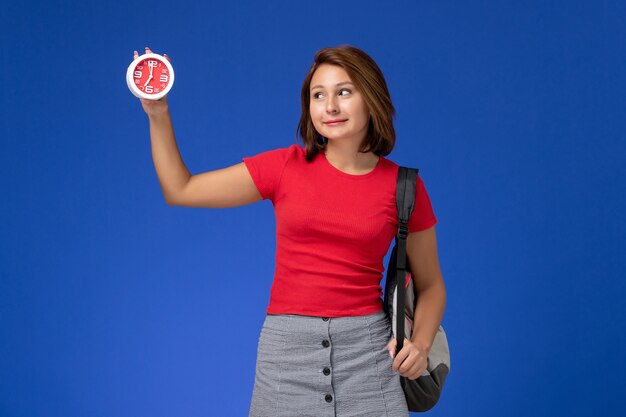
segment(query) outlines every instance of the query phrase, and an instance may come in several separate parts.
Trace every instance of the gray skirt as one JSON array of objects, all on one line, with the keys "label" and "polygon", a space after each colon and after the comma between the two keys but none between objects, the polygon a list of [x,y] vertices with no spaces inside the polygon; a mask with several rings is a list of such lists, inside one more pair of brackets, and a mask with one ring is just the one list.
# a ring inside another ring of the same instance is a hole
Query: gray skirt
[{"label": "gray skirt", "polygon": [[303,416],[320,417],[370,417],[407,417],[408,412],[398,373],[392,370],[392,361],[386,347],[392,335],[389,321],[383,311],[375,314],[354,317],[326,318],[296,315],[267,315],[260,334],[257,355],[255,382],[249,416],[254,417],[299,417]]}]

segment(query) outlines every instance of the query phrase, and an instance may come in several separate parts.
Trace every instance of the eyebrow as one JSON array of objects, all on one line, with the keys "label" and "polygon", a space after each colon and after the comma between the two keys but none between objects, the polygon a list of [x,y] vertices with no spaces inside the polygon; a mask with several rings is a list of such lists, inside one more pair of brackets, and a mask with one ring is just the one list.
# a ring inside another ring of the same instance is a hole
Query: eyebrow
[{"label": "eyebrow", "polygon": [[[348,84],[350,84],[354,85],[353,83],[349,81],[344,81],[346,82],[341,82],[336,84],[336,86],[340,86]],[[322,85],[316,85],[312,87],[311,86],[311,90],[318,88],[324,88],[324,86]]]}]

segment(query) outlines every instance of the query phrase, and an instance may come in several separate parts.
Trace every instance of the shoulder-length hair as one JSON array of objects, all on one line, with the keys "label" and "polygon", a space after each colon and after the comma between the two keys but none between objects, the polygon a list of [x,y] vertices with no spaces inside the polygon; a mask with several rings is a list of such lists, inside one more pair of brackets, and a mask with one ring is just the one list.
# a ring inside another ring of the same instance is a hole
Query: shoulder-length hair
[{"label": "shoulder-length hair", "polygon": [[325,150],[327,142],[315,129],[310,116],[310,85],[312,77],[319,66],[323,64],[335,65],[343,68],[362,95],[370,113],[370,117],[366,137],[358,150],[363,153],[371,151],[380,156],[390,154],[395,144],[395,130],[393,124],[393,118],[395,112],[384,76],[375,61],[363,51],[355,47],[347,45],[343,45],[335,48],[324,48],[317,51],[312,65],[303,83],[301,91],[301,115],[296,134],[301,137],[306,149],[306,158],[308,162],[312,161],[319,152]]}]

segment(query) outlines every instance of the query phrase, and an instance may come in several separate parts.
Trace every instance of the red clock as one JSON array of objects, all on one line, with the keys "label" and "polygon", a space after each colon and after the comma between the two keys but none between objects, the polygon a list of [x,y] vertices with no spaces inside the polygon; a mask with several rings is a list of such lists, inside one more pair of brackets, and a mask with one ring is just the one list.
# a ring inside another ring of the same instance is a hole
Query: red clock
[{"label": "red clock", "polygon": [[159,54],[149,53],[138,57],[129,65],[126,76],[127,83],[130,90],[136,97],[151,100],[157,100],[163,97],[169,92],[173,85],[174,79],[174,72],[173,68],[167,59]]}]

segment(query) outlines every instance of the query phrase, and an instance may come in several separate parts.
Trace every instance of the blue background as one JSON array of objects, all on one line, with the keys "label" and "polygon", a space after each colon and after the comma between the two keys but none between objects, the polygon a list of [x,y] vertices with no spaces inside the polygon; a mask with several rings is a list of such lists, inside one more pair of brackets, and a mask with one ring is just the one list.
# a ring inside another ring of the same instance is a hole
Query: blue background
[{"label": "blue background", "polygon": [[438,218],[439,255],[449,298],[443,322],[452,350],[452,369],[441,400],[431,416],[617,416],[626,413],[623,400],[626,340],[626,229],[625,6],[621,1],[399,1],[144,2],[25,1],[4,3],[0,12],[1,50],[0,185],[0,416],[46,416],[246,416],[252,391],[257,341],[269,295],[274,265],[274,215],[269,201],[232,209],[197,209],[166,206],[152,163],[147,117],[126,86],[125,73],[134,49],[169,53],[177,79],[168,100],[182,157],[193,174],[237,164],[243,157],[295,143],[301,83],[318,48],[348,43],[364,49],[377,61],[386,76],[397,111],[398,143],[389,159],[420,168]]}]

